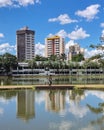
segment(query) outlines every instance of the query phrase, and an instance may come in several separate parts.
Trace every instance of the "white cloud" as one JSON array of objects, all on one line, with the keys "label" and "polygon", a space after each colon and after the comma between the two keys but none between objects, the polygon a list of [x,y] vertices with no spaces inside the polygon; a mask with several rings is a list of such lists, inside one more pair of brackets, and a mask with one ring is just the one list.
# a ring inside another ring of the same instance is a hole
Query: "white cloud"
[{"label": "white cloud", "polygon": [[72,122],[68,121],[63,121],[59,123],[51,122],[49,125],[50,129],[64,130],[67,130],[71,129],[71,128],[73,124]]},{"label": "white cloud", "polygon": [[51,32],[50,35],[49,33],[47,37],[53,37],[54,36]]},{"label": "white cloud", "polygon": [[12,6],[13,7],[25,6],[30,5],[37,3],[40,3],[42,1],[38,0],[0,0],[0,7]]},{"label": "white cloud", "polygon": [[104,27],[104,23],[101,23],[100,25],[103,29]]},{"label": "white cloud", "polygon": [[80,129],[81,130],[96,130],[95,126],[92,126],[90,123],[89,125],[85,127]]},{"label": "white cloud", "polygon": [[87,21],[90,21],[96,18],[97,13],[98,15],[99,10],[97,9],[101,6],[98,4],[93,4],[95,5],[91,5],[86,8],[87,9],[80,11],[82,10],[78,10],[75,14],[79,16],[87,19]]},{"label": "white cloud", "polygon": [[102,35],[104,35],[104,30],[102,30]]},{"label": "white cloud", "polygon": [[68,34],[67,34],[65,30],[61,30],[55,34],[64,38],[67,37]]},{"label": "white cloud", "polygon": [[45,50],[45,45],[40,43],[36,43],[38,44],[35,44],[35,54],[37,54],[43,56],[44,56]]},{"label": "white cloud", "polygon": [[43,92],[41,93],[36,93],[36,97],[35,100],[37,104],[42,104],[40,103],[45,102],[45,93]]},{"label": "white cloud", "polygon": [[40,4],[42,2],[39,0],[35,0],[35,2]]},{"label": "white cloud", "polygon": [[75,100],[74,101],[70,99],[69,100],[69,95],[67,95],[66,98],[66,103],[69,107],[66,108],[66,116],[68,112],[69,114],[69,112],[73,114],[74,116],[78,118],[82,118],[86,116],[89,110],[86,106],[82,106],[80,103],[81,100],[84,100],[85,96],[83,95],[81,96],[77,95]]},{"label": "white cloud", "polygon": [[72,40],[84,39],[91,36],[89,35],[91,34],[87,34],[85,30],[82,29],[84,28],[79,28],[76,26],[75,30],[70,33],[68,33],[63,29],[58,32],[55,34],[50,33],[48,36],[49,37],[51,37],[55,35],[62,36],[60,37],[66,38],[66,37],[71,39]]},{"label": "white cloud", "polygon": [[47,37],[51,37],[55,35],[56,35],[60,36],[64,38],[68,37],[68,36],[67,32],[63,29],[59,31],[55,34],[50,33]]},{"label": "white cloud", "polygon": [[103,28],[101,36],[101,40],[104,41],[104,30]]},{"label": "white cloud", "polygon": [[87,91],[85,96],[88,97],[86,96],[92,95],[96,96],[98,98],[103,101],[104,101],[104,93],[101,91]]},{"label": "white cloud", "polygon": [[[100,54],[104,53],[102,50],[95,49],[91,50],[86,49],[85,48],[84,53],[85,58],[89,58],[98,54]],[[68,41],[65,45],[65,53],[68,54],[69,50],[69,46],[75,45],[76,44],[80,44],[78,43],[77,43],[73,40]]]},{"label": "white cloud", "polygon": [[65,121],[61,122],[61,124],[59,126],[59,130],[67,130],[71,129],[72,125],[72,122]]},{"label": "white cloud", "polygon": [[68,14],[62,14],[60,15],[56,18],[51,18],[47,21],[52,22],[60,22],[60,24],[63,24],[61,25],[72,23],[77,22],[77,20],[74,20],[69,17]]},{"label": "white cloud", "polygon": [[102,52],[102,50],[99,50],[95,49],[91,50],[85,49],[85,58],[89,58],[95,55],[103,53]]},{"label": "white cloud", "polygon": [[85,38],[90,36],[90,34],[87,34],[85,30],[82,29],[84,28],[78,28],[80,29],[77,28],[69,34],[68,35],[69,38],[73,40],[84,39],[85,39]]},{"label": "white cloud", "polygon": [[80,28],[78,29],[77,25],[75,29],[75,30],[70,33],[68,33],[63,29],[58,32],[55,34],[50,33],[48,36],[48,37],[52,37],[52,36],[56,35],[60,36],[64,38],[70,38],[71,40],[66,43],[65,46],[65,53],[67,54],[69,51],[69,46],[76,44],[79,44],[77,43],[73,40],[83,39],[90,36],[90,34],[87,34],[85,30],[82,29],[84,28]]},{"label": "white cloud", "polygon": [[18,0],[19,5],[23,6],[27,6],[29,4],[34,4],[34,0]]},{"label": "white cloud", "polygon": [[0,38],[3,38],[4,36],[4,34],[2,33],[0,33]]},{"label": "white cloud", "polygon": [[86,113],[90,110],[85,106],[82,106],[78,103],[71,101],[69,102],[70,106],[69,111],[70,112],[74,115],[79,118],[82,118],[88,114]]},{"label": "white cloud", "polygon": [[16,46],[11,45],[8,43],[2,43],[4,44],[0,44],[0,54],[3,54],[7,52],[11,53],[12,52],[16,50]]},{"label": "white cloud", "polygon": [[2,97],[0,97],[0,103],[7,104],[9,103],[8,100],[7,100]]},{"label": "white cloud", "polygon": [[12,1],[13,0],[0,0],[0,7],[11,6],[13,4]]},{"label": "white cloud", "polygon": [[76,44],[74,40],[71,40],[69,41],[65,44],[65,53],[68,54],[69,50],[69,46],[71,46],[77,44],[77,42]]}]

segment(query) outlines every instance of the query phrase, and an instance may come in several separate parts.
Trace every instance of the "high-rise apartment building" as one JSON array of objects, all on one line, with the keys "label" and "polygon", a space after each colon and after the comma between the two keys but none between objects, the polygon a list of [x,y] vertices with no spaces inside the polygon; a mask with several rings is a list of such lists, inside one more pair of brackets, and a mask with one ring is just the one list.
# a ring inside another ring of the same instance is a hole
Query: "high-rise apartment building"
[{"label": "high-rise apartment building", "polygon": [[59,36],[52,36],[54,37],[46,38],[45,41],[45,57],[50,57],[52,55],[57,55],[58,56],[64,53],[64,38],[63,38]]},{"label": "high-rise apartment building", "polygon": [[30,60],[34,58],[35,54],[35,50],[34,37],[35,31],[29,30],[29,28],[27,27],[25,27],[19,30],[17,30],[16,35],[17,49],[17,57],[18,61]]},{"label": "high-rise apartment building", "polygon": [[82,54],[84,54],[84,48],[81,48],[79,44],[75,44],[70,46],[69,47],[68,60],[72,60],[72,58],[73,56],[81,53]]}]

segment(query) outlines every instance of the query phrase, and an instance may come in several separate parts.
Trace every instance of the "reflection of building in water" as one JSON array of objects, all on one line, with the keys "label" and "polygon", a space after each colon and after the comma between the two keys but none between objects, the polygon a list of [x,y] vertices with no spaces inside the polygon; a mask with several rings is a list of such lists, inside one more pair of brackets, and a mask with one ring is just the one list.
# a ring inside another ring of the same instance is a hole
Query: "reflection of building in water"
[{"label": "reflection of building in water", "polygon": [[70,100],[72,100],[76,103],[78,103],[85,98],[84,91],[82,90],[78,90],[76,91],[72,90],[68,90]]},{"label": "reflection of building in water", "polygon": [[35,115],[34,110],[35,112],[34,107],[34,91],[29,90],[25,90],[23,91],[19,91],[17,98],[17,117],[23,119],[24,120],[28,120],[34,117]]},{"label": "reflection of building in water", "polygon": [[49,111],[59,112],[63,110],[64,110],[65,106],[65,93],[64,95],[63,91],[57,91],[51,90],[53,91],[47,91],[46,94],[46,102],[45,106],[46,104],[46,109]]}]

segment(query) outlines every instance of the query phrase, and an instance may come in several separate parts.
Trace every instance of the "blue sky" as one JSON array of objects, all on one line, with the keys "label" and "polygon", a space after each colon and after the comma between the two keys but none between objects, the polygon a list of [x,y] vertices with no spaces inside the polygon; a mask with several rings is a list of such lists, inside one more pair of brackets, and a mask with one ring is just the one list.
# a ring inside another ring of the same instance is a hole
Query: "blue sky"
[{"label": "blue sky", "polygon": [[85,53],[86,57],[88,57],[96,53],[98,53],[98,50],[90,50],[89,47],[91,43],[96,44],[100,42],[99,38],[104,32],[104,0],[0,0],[0,54],[7,52],[14,54],[16,54],[16,30],[17,30],[25,26],[28,26],[31,30],[35,30],[36,34],[35,35],[35,44],[36,54],[44,55],[44,46],[45,38],[56,34],[64,37],[65,39],[65,49],[66,54],[67,54],[69,46],[76,43],[79,43],[82,48],[85,48]]}]

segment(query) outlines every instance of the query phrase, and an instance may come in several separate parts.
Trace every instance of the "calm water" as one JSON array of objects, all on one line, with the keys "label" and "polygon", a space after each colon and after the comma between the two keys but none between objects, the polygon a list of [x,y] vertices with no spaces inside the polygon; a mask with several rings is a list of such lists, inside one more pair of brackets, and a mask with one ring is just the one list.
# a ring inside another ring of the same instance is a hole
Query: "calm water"
[{"label": "calm water", "polygon": [[0,91],[0,130],[104,130],[104,91],[97,91],[93,90],[93,91],[89,90],[83,91],[85,90],[43,90],[19,90],[13,91],[7,90],[9,91]]},{"label": "calm water", "polygon": [[[104,76],[99,76],[91,78],[93,77],[91,76],[87,76],[85,77],[81,76],[83,77],[79,76],[71,76],[73,77],[67,76],[52,76],[52,84],[104,84]],[[48,82],[48,77],[44,77],[46,76],[42,77],[26,77],[28,78],[24,77],[17,78],[15,77],[3,77],[5,78],[1,77],[3,78],[0,77],[0,84],[3,85],[26,85],[41,84],[47,84]]]}]

